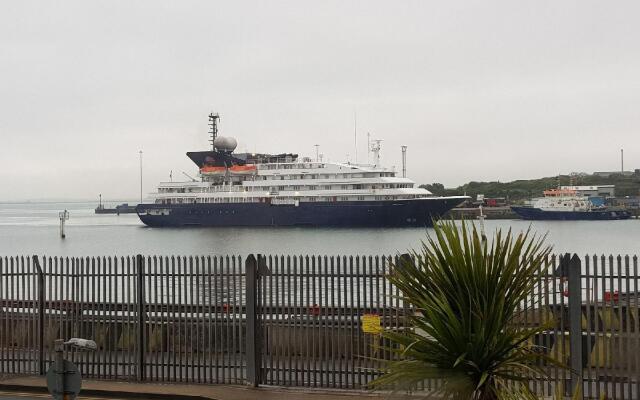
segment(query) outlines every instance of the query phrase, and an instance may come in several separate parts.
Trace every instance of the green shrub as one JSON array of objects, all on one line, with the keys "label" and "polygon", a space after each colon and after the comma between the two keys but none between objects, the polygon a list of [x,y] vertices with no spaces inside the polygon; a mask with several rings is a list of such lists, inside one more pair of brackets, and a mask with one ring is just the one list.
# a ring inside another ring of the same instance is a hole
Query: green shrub
[{"label": "green shrub", "polygon": [[414,307],[416,312],[409,320],[411,329],[396,331],[386,331],[382,334],[395,345],[390,347],[399,354],[399,360],[386,363],[384,374],[371,383],[374,388],[410,389],[427,379],[433,378],[442,380],[442,386],[432,394],[439,398],[469,400],[518,399],[535,399],[527,384],[534,375],[545,375],[540,366],[542,360],[553,363],[540,349],[533,345],[533,338],[548,327],[527,328],[516,323],[537,289],[538,274],[551,250],[544,242],[529,231],[515,235],[509,230],[505,236],[498,230],[490,243],[484,240],[474,225],[463,222],[459,228],[453,221],[442,221],[435,224],[434,233],[428,237],[420,252],[414,252],[412,259],[402,258],[393,266],[389,278],[403,293],[403,299]]}]

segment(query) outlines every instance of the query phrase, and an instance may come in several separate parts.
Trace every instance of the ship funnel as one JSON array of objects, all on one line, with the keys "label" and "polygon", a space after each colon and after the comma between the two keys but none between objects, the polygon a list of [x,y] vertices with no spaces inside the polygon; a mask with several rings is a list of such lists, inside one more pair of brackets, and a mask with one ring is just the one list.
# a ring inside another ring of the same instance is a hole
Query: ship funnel
[{"label": "ship funnel", "polygon": [[406,153],[407,147],[406,145],[402,145],[401,147],[402,151],[402,177],[405,178],[406,178]]}]

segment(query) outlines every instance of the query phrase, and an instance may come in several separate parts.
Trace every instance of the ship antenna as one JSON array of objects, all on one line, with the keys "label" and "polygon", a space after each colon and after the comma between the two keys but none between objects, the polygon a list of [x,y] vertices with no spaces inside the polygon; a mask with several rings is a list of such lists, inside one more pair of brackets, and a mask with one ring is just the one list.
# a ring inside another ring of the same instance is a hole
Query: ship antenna
[{"label": "ship antenna", "polygon": [[355,109],[354,111],[354,145],[355,161],[356,165],[358,162],[357,141],[357,115]]},{"label": "ship antenna", "polygon": [[373,153],[373,158],[374,166],[379,166],[380,162],[380,156],[381,144],[382,140],[380,139],[375,139],[373,144],[372,145],[371,150]]},{"label": "ship antenna", "polygon": [[371,147],[370,138],[370,134],[371,133],[367,132],[367,164],[370,164],[370,159]]},{"label": "ship antenna", "polygon": [[209,128],[210,140],[212,148],[215,152],[215,149],[214,142],[218,134],[218,122],[220,118],[218,113],[213,113],[213,112],[209,114],[209,124],[208,122]]},{"label": "ship antenna", "polygon": [[141,149],[139,152],[140,173],[140,201],[141,205],[143,201],[143,160],[142,155],[143,157],[143,152]]}]

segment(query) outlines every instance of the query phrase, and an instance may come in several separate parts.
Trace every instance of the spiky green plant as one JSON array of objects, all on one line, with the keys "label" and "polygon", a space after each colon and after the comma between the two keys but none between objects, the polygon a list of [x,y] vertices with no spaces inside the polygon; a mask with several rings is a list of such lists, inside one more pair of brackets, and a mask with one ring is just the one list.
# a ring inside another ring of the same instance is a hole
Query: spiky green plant
[{"label": "spiky green plant", "polygon": [[412,260],[401,257],[393,267],[389,279],[403,294],[402,299],[414,307],[416,312],[409,320],[410,329],[383,332],[383,336],[396,345],[390,347],[400,354],[399,360],[387,363],[383,375],[371,383],[374,388],[410,389],[418,383],[430,378],[440,379],[443,385],[433,393],[434,397],[459,400],[535,399],[527,384],[534,374],[545,374],[539,366],[541,358],[553,363],[534,345],[532,338],[544,330],[545,326],[530,328],[517,323],[536,290],[537,274],[552,249],[544,244],[544,237],[537,237],[529,231],[515,235],[510,230],[504,236],[499,229],[489,244],[473,225],[463,222],[459,228],[453,221],[440,221],[435,224],[433,235],[429,235],[420,253],[414,252]]}]

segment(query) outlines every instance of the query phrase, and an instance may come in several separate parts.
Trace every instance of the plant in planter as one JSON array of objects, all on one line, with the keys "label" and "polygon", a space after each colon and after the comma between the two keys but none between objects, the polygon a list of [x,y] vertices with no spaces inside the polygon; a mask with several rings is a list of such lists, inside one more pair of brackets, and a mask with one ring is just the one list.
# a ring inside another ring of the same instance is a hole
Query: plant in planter
[{"label": "plant in planter", "polygon": [[371,383],[374,388],[410,389],[427,379],[439,379],[442,385],[430,394],[438,398],[461,400],[536,399],[527,384],[534,375],[545,375],[539,361],[557,364],[532,344],[534,336],[545,330],[546,326],[530,328],[516,322],[535,293],[538,280],[536,276],[552,249],[544,244],[544,238],[537,237],[529,231],[515,235],[510,230],[504,235],[499,229],[489,244],[476,229],[475,225],[463,222],[459,227],[452,221],[435,222],[433,235],[428,237],[420,252],[415,252],[410,259],[400,257],[389,276],[390,281],[402,291],[403,300],[413,306],[415,312],[409,319],[410,329],[382,333],[393,345],[391,349],[399,354],[398,360],[386,363],[384,374]]}]

